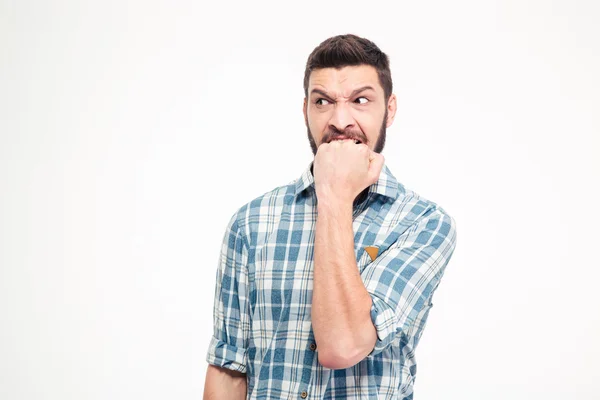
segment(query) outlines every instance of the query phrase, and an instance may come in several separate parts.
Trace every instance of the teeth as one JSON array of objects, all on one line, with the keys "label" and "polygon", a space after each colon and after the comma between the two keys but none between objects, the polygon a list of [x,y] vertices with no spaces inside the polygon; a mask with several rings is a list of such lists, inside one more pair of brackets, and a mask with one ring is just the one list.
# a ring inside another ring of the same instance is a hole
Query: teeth
[{"label": "teeth", "polygon": [[[362,144],[362,142],[361,141],[357,139],[353,139],[356,145],[357,144]],[[345,140],[344,138],[341,138],[337,139],[333,139],[329,141],[331,142],[339,140]]]}]

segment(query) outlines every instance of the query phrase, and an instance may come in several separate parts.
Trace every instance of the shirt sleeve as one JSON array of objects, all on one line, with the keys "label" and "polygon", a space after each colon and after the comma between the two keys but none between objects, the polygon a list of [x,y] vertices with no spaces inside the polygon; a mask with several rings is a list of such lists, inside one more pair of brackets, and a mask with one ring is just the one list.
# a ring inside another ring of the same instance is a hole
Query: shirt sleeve
[{"label": "shirt sleeve", "polygon": [[228,224],[224,235],[216,275],[216,284],[214,297],[213,318],[214,328],[206,359],[209,364],[245,373],[247,368],[247,351],[250,327],[250,320],[248,308],[248,271],[247,267],[248,253],[247,241],[240,230],[235,214]]},{"label": "shirt sleeve", "polygon": [[433,305],[430,300],[437,287],[456,246],[456,225],[454,219],[438,208],[420,219],[411,226],[387,249],[364,268],[361,274],[364,284],[372,299],[371,318],[377,333],[377,339],[374,347],[369,356],[383,352],[399,335],[405,335],[405,340],[418,331],[417,339],[425,323],[429,308]]}]

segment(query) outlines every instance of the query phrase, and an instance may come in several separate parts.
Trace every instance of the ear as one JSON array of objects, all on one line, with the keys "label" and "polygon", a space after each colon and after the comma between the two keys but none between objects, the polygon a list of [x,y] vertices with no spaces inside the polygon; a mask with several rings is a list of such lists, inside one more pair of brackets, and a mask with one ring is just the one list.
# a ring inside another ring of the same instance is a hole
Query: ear
[{"label": "ear", "polygon": [[303,113],[305,122],[308,126],[307,111],[307,100],[305,96],[303,103]]},{"label": "ear", "polygon": [[395,118],[395,116],[397,109],[397,99],[395,94],[391,94],[389,100],[388,99],[387,110],[388,114],[386,124],[386,128],[391,126]]}]

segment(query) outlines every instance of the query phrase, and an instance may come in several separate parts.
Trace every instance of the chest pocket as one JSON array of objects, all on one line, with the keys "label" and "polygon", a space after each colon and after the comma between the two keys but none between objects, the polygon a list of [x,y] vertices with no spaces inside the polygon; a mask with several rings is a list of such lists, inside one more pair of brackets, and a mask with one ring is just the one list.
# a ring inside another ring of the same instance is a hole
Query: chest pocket
[{"label": "chest pocket", "polygon": [[362,255],[358,258],[357,262],[357,266],[360,274],[362,274],[364,268],[372,262],[371,257],[368,252],[364,249],[362,249]]}]

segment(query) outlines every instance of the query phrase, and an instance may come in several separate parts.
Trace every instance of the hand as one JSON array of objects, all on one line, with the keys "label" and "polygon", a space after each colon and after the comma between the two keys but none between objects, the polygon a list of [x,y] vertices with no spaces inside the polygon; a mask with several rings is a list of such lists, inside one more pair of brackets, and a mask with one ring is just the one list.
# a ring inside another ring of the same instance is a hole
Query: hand
[{"label": "hand", "polygon": [[364,189],[377,181],[381,172],[384,162],[384,156],[373,151],[365,144],[356,144],[353,140],[347,139],[345,140],[336,140],[329,143],[324,143],[320,145],[316,154],[313,166],[316,193],[319,201],[328,200],[350,204]]}]

